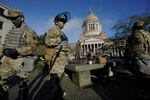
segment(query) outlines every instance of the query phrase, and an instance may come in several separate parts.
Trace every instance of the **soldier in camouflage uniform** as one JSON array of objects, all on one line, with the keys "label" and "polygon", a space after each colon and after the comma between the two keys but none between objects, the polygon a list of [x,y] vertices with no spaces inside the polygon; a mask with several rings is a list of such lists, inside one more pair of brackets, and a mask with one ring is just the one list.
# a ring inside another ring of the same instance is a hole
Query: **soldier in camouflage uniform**
[{"label": "soldier in camouflage uniform", "polygon": [[129,59],[129,64],[131,64],[131,66],[130,67],[132,72],[136,75],[140,75],[140,76],[144,74],[146,75],[150,75],[150,33],[144,30],[144,21],[138,20],[140,21],[136,21],[132,27],[133,34],[132,32],[131,36],[130,36],[127,41],[126,52],[125,50],[128,61]]},{"label": "soldier in camouflage uniform", "polygon": [[68,61],[68,38],[66,36],[61,30],[64,26],[65,24],[68,20],[68,12],[63,12],[65,13],[61,13],[56,16],[54,20],[55,24],[55,26],[53,28],[49,29],[46,37],[45,42],[47,48],[45,57],[48,63],[50,63],[51,60],[55,58],[54,57],[59,50],[59,57],[58,55],[57,59],[52,67],[51,71],[49,72],[52,73],[57,73],[60,78],[63,72],[64,72],[64,68]]},{"label": "soldier in camouflage uniform", "polygon": [[16,11],[12,10],[14,11],[8,11],[8,15],[6,17],[11,20],[14,25],[14,26],[9,32],[6,37],[5,41],[3,45],[3,55],[4,55],[2,59],[1,59],[0,72],[1,79],[6,79],[11,76],[15,74],[16,76],[16,74],[21,77],[23,78],[27,78],[26,73],[23,72],[22,69],[24,66],[24,59],[27,55],[28,56],[32,55],[33,51],[36,49],[37,45],[37,36],[35,32],[36,31],[34,31],[26,25],[24,21],[24,17],[21,11]]},{"label": "soldier in camouflage uniform", "polygon": [[[53,76],[51,75],[58,75],[59,78],[61,78],[64,72],[65,66],[67,65],[68,61],[68,38],[66,36],[61,30],[64,26],[67,21],[70,20],[70,14],[67,12],[63,12],[65,13],[61,13],[56,16],[54,20],[55,26],[53,28],[49,29],[46,37],[45,42],[47,49],[46,47],[46,52],[45,57],[46,61],[51,68],[50,72],[49,72],[52,79]],[[59,52],[59,56],[58,54]]]}]

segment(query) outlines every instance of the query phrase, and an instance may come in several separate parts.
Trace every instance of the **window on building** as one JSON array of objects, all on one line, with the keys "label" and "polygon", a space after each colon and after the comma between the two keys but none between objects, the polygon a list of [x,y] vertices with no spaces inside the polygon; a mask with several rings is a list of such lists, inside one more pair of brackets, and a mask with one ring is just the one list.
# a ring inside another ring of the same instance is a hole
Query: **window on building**
[{"label": "window on building", "polygon": [[85,45],[85,49],[87,50],[87,45]]},{"label": "window on building", "polygon": [[94,44],[92,44],[92,51],[94,51]]},{"label": "window on building", "polygon": [[0,8],[0,16],[4,16],[4,9]]},{"label": "window on building", "polygon": [[90,44],[88,44],[88,49],[90,49]]},{"label": "window on building", "polygon": [[97,48],[97,44],[95,44],[95,48]]},{"label": "window on building", "polygon": [[3,22],[0,21],[0,30],[2,30],[3,26]]},{"label": "window on building", "polygon": [[89,24],[89,30],[95,30],[94,24]]},{"label": "window on building", "polygon": [[82,50],[84,47],[84,45],[82,45]]},{"label": "window on building", "polygon": [[98,24],[96,24],[96,30],[98,30]]},{"label": "window on building", "polygon": [[98,43],[98,47],[101,47],[101,45],[102,44]]}]

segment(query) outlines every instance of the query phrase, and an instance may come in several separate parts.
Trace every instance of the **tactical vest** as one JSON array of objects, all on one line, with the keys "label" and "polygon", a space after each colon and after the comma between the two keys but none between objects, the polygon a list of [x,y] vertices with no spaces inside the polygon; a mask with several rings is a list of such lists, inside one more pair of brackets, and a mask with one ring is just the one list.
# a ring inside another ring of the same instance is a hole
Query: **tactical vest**
[{"label": "tactical vest", "polygon": [[26,43],[25,34],[26,34],[25,29],[15,28],[13,30],[12,28],[6,36],[5,41],[3,46],[5,47],[3,48],[19,48],[24,47]]},{"label": "tactical vest", "polygon": [[[136,31],[136,33],[131,35],[132,36],[128,39],[127,43],[128,42],[127,46],[129,54],[135,56],[141,56],[143,54],[150,54],[150,33],[148,33],[143,30],[138,30],[140,31]],[[138,42],[137,44],[136,38],[133,38],[136,36],[133,36],[138,34],[141,38],[140,42],[139,40]]]}]

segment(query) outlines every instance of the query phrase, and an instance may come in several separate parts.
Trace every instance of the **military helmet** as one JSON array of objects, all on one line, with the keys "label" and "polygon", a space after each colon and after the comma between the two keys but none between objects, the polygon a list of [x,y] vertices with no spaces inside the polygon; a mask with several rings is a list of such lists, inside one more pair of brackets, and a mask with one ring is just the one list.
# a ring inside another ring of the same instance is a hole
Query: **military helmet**
[{"label": "military helmet", "polygon": [[23,16],[23,13],[19,10],[8,10],[8,15],[7,13],[6,17],[14,17]]},{"label": "military helmet", "polygon": [[133,26],[143,27],[145,25],[144,21],[140,20],[138,20],[134,22]]},{"label": "military helmet", "polygon": [[71,20],[71,17],[69,12],[64,12],[57,14],[55,18],[54,17],[54,22],[59,21],[63,21],[65,23],[70,20]]}]

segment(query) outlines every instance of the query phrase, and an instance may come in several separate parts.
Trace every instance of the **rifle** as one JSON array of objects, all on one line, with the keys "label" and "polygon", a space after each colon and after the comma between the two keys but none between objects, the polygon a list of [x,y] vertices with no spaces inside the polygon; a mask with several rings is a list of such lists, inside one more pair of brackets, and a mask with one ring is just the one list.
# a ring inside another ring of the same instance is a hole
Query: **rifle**
[{"label": "rifle", "polygon": [[50,62],[49,67],[49,71],[47,72],[51,72],[50,71],[53,67],[53,66],[57,59],[58,56],[59,58],[59,55],[62,49],[62,46],[60,46],[59,50],[58,50],[53,58]]}]

